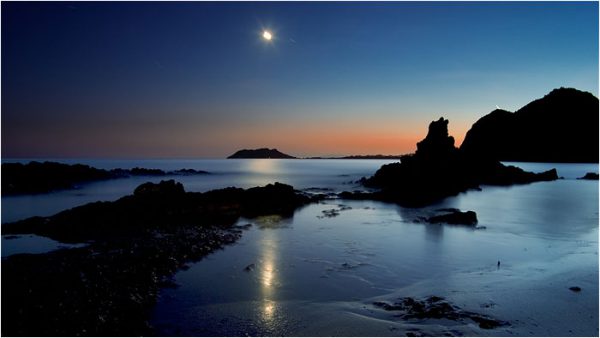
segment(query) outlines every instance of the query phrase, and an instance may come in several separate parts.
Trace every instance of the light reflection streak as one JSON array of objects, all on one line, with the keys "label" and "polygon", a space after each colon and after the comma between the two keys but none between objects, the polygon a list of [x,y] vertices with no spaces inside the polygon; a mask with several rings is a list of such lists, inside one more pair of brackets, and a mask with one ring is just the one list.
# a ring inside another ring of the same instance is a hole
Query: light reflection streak
[{"label": "light reflection streak", "polygon": [[272,299],[276,298],[276,288],[279,283],[278,279],[276,258],[278,251],[278,244],[277,231],[272,229],[266,229],[263,233],[262,239],[260,243],[261,250],[260,279],[261,296],[262,296],[261,314],[263,319],[266,323],[266,325],[271,326],[275,324],[273,321],[275,316],[276,302]]},{"label": "light reflection streak", "polygon": [[272,174],[277,172],[279,168],[279,161],[275,159],[248,159],[248,164],[250,171],[255,172],[261,174]]}]

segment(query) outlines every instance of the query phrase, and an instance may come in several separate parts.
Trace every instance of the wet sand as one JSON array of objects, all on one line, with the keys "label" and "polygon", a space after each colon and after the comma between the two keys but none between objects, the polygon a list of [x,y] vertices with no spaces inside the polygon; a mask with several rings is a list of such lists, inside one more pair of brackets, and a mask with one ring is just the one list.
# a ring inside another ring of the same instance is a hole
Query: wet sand
[{"label": "wet sand", "polygon": [[[240,242],[176,275],[175,281],[180,287],[162,291],[152,322],[160,335],[227,335],[363,336],[596,336],[598,332],[598,255],[597,230],[590,226],[586,235],[577,234],[568,227],[578,224],[576,217],[562,230],[554,230],[553,235],[536,232],[534,226],[524,227],[520,233],[511,232],[520,222],[503,225],[491,222],[484,211],[480,230],[458,226],[418,224],[410,221],[424,210],[406,209],[383,203],[334,200],[308,206],[296,212],[292,220],[270,220],[269,227],[255,221],[253,227],[245,231]],[[403,320],[395,311],[387,311],[373,304],[377,302],[393,303],[401,298],[424,299],[431,296],[442,297],[456,308],[509,323],[492,329],[483,329],[474,320],[424,319]],[[338,210],[339,215],[324,217],[333,209]],[[250,262],[255,264],[251,272],[243,270]],[[570,291],[571,286],[580,286],[581,292]],[[502,257],[501,266],[497,266],[497,257]],[[482,196],[472,196],[468,199],[479,200]],[[473,201],[457,203],[467,205]]]}]

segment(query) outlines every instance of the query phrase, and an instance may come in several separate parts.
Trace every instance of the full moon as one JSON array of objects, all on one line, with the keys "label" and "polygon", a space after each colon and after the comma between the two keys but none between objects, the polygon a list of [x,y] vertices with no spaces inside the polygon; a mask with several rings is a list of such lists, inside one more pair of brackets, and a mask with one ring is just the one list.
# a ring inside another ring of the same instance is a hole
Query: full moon
[{"label": "full moon", "polygon": [[262,35],[264,39],[270,41],[272,38],[272,34],[268,31],[264,31]]}]

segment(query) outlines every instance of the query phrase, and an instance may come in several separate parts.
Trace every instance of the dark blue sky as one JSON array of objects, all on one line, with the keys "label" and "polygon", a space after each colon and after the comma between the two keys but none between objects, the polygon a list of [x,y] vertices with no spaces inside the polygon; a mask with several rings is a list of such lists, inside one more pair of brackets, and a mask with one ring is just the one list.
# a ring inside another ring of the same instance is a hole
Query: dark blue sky
[{"label": "dark blue sky", "polygon": [[[450,131],[460,141],[471,124],[497,106],[513,111],[559,86],[575,87],[598,95],[598,3],[542,3],[220,3],[194,2],[164,3],[125,2],[79,3],[24,3],[2,2],[2,157],[223,157],[240,148],[269,146],[298,156],[412,152],[416,141],[425,135],[429,121],[443,116],[450,119]],[[264,28],[273,32],[274,40],[268,43],[260,37]]]}]

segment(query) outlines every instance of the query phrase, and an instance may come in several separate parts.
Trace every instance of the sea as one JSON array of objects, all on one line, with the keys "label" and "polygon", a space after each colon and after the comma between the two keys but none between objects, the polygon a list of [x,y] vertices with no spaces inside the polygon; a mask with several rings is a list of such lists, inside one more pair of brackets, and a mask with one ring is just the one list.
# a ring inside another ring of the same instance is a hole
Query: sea
[{"label": "sea", "polygon": [[[162,289],[152,314],[151,324],[161,336],[476,336],[598,336],[599,300],[598,265],[599,191],[598,181],[577,180],[587,172],[599,172],[597,164],[507,163],[536,173],[556,167],[561,180],[506,187],[486,186],[448,198],[434,205],[417,209],[371,201],[327,200],[298,209],[292,217],[266,216],[253,219],[239,219],[239,225],[251,224],[238,242],[210,255],[173,276],[176,287]],[[104,169],[141,167],[167,170],[192,169],[208,171],[206,175],[124,178],[84,184],[75,189],[35,195],[1,197],[2,224],[34,216],[48,216],[63,210],[94,201],[112,201],[129,194],[141,183],[172,179],[181,182],[187,191],[204,191],[232,186],[246,188],[277,182],[289,184],[302,191],[331,193],[364,189],[356,182],[362,177],[372,175],[380,166],[395,160],[291,160],[286,159],[118,160],[56,160],[63,163],[81,163]],[[374,306],[375,301],[393,303],[405,297],[423,299],[430,296],[442,297],[456,307],[510,323],[494,329],[483,329],[470,320],[427,319],[403,321],[396,313]],[[41,253],[69,246],[46,238],[28,236],[2,236],[2,259],[18,253]],[[419,220],[447,208],[476,211],[478,220],[477,227],[425,224]],[[29,161],[2,158],[2,163]]]}]

